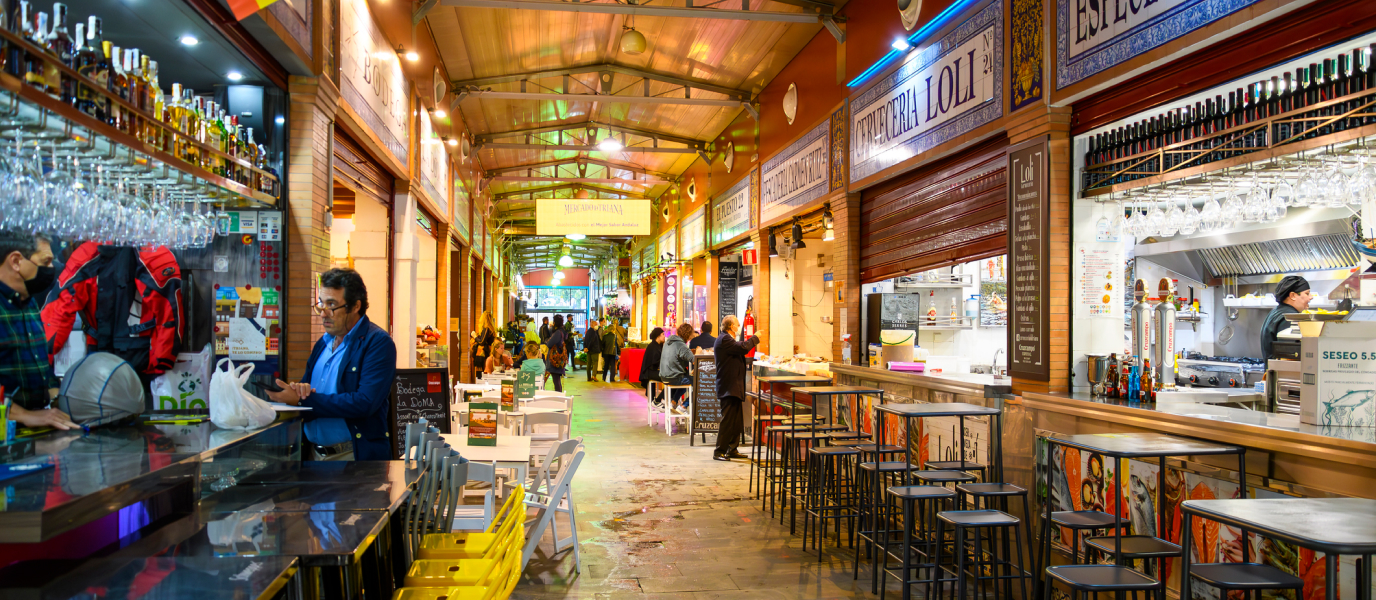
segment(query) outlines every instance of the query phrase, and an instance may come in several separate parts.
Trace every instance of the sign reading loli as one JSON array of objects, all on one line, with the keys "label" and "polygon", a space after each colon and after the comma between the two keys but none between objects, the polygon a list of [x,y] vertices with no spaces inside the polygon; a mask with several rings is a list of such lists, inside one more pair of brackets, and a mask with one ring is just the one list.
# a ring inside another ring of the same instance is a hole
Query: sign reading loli
[{"label": "sign reading loli", "polygon": [[998,0],[989,4],[926,48],[911,54],[899,68],[851,100],[851,182],[855,183],[1002,116],[1003,94],[1003,2]]},{"label": "sign reading loli", "polygon": [[752,170],[749,176],[744,177],[721,196],[712,202],[711,245],[716,245],[731,239],[753,228],[755,223],[751,202],[751,189],[753,181],[758,176],[759,170]]},{"label": "sign reading loli", "polygon": [[340,45],[341,95],[347,103],[399,161],[408,164],[408,102],[407,85],[396,51],[373,21],[366,0],[344,0],[340,7]]},{"label": "sign reading loli", "polygon": [[825,195],[828,191],[830,143],[830,121],[819,125],[763,165],[761,181],[760,222],[767,224]]},{"label": "sign reading loli", "polygon": [[1131,59],[1256,3],[1259,0],[1058,0],[1056,44],[1057,89],[1063,88]]},{"label": "sign reading loli", "polygon": [[605,199],[557,199],[543,198],[536,201],[536,226],[538,235],[565,235],[571,233],[581,233],[585,235],[648,235],[651,231],[651,202],[647,200]]}]

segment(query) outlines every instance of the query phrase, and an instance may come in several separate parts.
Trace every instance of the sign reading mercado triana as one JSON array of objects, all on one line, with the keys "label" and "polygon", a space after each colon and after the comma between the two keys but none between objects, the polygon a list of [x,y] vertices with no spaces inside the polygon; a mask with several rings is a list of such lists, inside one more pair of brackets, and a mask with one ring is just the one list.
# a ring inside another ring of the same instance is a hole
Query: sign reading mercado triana
[{"label": "sign reading mercado triana", "polygon": [[651,201],[627,199],[560,199],[545,198],[536,200],[536,235],[566,235],[570,233],[579,233],[590,236],[597,235],[649,235],[651,231]]}]

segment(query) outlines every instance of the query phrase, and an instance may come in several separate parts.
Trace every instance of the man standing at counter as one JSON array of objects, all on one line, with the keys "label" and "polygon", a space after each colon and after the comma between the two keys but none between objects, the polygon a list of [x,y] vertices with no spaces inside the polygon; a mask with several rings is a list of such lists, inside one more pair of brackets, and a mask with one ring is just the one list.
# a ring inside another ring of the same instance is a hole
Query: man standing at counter
[{"label": "man standing at counter", "polygon": [[728,316],[721,323],[722,334],[718,339],[714,348],[714,357],[716,369],[716,387],[722,413],[713,459],[720,461],[747,457],[736,450],[743,432],[743,403],[746,396],[745,387],[745,377],[747,372],[746,355],[760,343],[759,333],[739,343],[734,337],[740,328],[736,316]]},{"label": "man standing at counter", "polygon": [[1263,359],[1269,360],[1274,358],[1273,346],[1280,332],[1290,328],[1290,323],[1283,316],[1287,314],[1295,314],[1307,310],[1312,297],[1309,283],[1302,277],[1291,275],[1283,278],[1276,286],[1274,296],[1278,304],[1268,315],[1262,327],[1260,344]]},{"label": "man standing at counter", "polygon": [[35,294],[47,290],[53,282],[52,263],[54,258],[47,241],[25,232],[6,230],[0,232],[0,381],[5,397],[10,399],[9,418],[29,427],[49,426],[65,430],[77,427],[63,411],[47,408],[59,386],[48,357],[47,342]]},{"label": "man standing at counter", "polygon": [[303,455],[304,460],[391,460],[393,446],[388,433],[388,399],[395,375],[397,348],[387,332],[370,321],[366,314],[369,305],[366,288],[360,274],[352,269],[332,269],[321,275],[318,298],[312,310],[321,316],[326,333],[314,346],[306,367],[305,376],[299,384],[277,381],[280,391],[267,393],[273,401],[312,408],[305,415],[304,433],[308,443]]}]

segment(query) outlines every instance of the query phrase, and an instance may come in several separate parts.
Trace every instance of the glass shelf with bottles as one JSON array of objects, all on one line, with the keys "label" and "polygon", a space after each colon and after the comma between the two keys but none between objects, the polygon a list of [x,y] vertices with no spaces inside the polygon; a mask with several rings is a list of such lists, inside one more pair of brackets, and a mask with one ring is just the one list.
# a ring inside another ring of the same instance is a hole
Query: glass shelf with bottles
[{"label": "glass shelf with bottles", "polygon": [[[57,117],[75,128],[142,152],[154,160],[261,203],[274,204],[280,193],[278,175],[266,164],[267,150],[254,140],[252,129],[239,126],[235,117],[225,115],[212,101],[198,97],[174,82],[169,96],[163,93],[156,62],[134,50],[119,48],[101,39],[101,20],[94,16],[76,25],[74,35],[67,31],[65,5],[55,4],[53,26],[49,27],[47,13],[31,14],[31,4],[21,0],[16,11],[20,32],[0,27],[0,87],[39,109],[42,119]],[[0,118],[0,132],[36,127],[35,121],[20,112]]]},{"label": "glass shelf with bottles", "polygon": [[1120,192],[1322,147],[1376,134],[1376,68],[1373,64],[1373,45],[1334,54],[1320,61],[1265,80],[1252,82],[1231,92],[1197,102],[1191,107],[1181,107],[1091,137],[1084,161],[1082,192],[1085,196]]}]

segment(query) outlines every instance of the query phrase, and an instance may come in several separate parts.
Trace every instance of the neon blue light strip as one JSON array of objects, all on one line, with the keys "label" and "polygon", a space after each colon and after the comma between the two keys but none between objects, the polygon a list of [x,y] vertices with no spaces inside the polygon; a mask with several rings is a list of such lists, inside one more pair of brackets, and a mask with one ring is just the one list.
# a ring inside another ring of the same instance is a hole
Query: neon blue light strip
[{"label": "neon blue light strip", "polygon": [[[938,15],[907,38],[908,43],[913,47],[908,50],[915,51],[919,43],[936,31],[942,28],[956,16],[970,6],[983,0],[957,0]],[[855,87],[863,83],[870,77],[886,68],[894,59],[908,53],[892,50],[846,85],[850,87]]]}]

